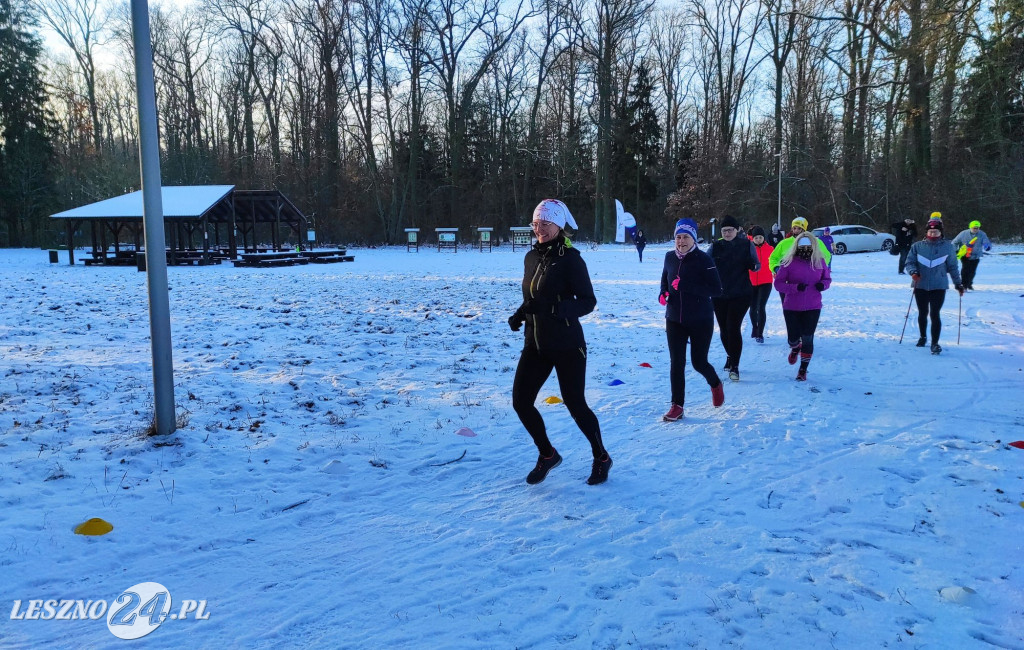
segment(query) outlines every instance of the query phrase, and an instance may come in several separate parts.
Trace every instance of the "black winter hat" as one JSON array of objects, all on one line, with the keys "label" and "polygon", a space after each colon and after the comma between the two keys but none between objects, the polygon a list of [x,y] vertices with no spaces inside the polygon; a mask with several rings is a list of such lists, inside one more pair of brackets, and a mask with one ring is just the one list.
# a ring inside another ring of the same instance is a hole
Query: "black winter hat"
[{"label": "black winter hat", "polygon": [[738,221],[732,216],[725,216],[721,223],[721,228],[725,228],[730,227],[738,229],[739,225]]},{"label": "black winter hat", "polygon": [[765,237],[765,232],[762,227],[758,226],[754,226],[749,230],[749,235],[752,237],[760,236]]}]

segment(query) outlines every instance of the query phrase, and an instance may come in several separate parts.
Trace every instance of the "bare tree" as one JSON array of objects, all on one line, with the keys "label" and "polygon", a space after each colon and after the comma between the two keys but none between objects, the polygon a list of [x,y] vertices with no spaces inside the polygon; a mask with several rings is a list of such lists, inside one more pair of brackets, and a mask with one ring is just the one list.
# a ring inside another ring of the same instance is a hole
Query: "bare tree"
[{"label": "bare tree", "polygon": [[257,126],[254,119],[255,107],[260,104],[270,146],[274,179],[279,175],[281,159],[280,140],[280,101],[281,67],[284,54],[284,45],[273,19],[279,9],[277,0],[213,0],[211,6],[223,22],[225,30],[237,38],[237,47],[229,51],[236,81],[236,87],[240,94],[244,150],[247,171],[252,180],[256,174],[256,140]]},{"label": "bare tree", "polygon": [[532,55],[535,75],[527,124],[527,131],[525,145],[525,156],[522,187],[519,196],[525,203],[534,200],[531,187],[534,161],[540,154],[538,147],[538,116],[546,83],[552,64],[572,45],[567,38],[568,24],[565,17],[561,0],[544,0],[539,7],[543,22],[537,31],[539,43],[529,42],[528,48]]},{"label": "bare tree", "polygon": [[102,136],[96,92],[97,76],[96,51],[104,45],[108,36],[105,26],[111,14],[111,7],[108,3],[95,0],[40,0],[39,8],[44,19],[70,49],[84,78],[92,125],[92,140],[96,153],[101,150]]},{"label": "bare tree", "polygon": [[[474,97],[478,87],[500,53],[509,43],[523,22],[533,15],[521,0],[511,5],[511,11],[506,12],[501,0],[434,0],[425,14],[428,29],[439,40],[436,55],[429,58],[428,63],[434,70],[444,101],[446,124],[445,134],[448,156],[450,185],[457,191],[461,187],[466,125],[472,111]],[[452,214],[459,208],[453,196],[448,206]],[[466,56],[471,52],[475,54],[471,59]]]},{"label": "bare tree", "polygon": [[305,155],[321,161],[320,168],[314,175],[316,202],[319,213],[325,218],[339,208],[340,199],[341,147],[340,132],[343,78],[342,66],[347,57],[345,34],[349,21],[349,4],[343,0],[289,0],[289,20],[295,32],[291,42],[291,69],[294,75],[290,86],[293,91],[300,94],[299,110],[292,114],[293,127],[303,134],[299,137]]},{"label": "bare tree", "polygon": [[707,62],[701,69],[709,104],[706,108],[713,114],[711,127],[715,132],[715,142],[719,159],[724,164],[731,148],[740,106],[743,100],[746,86],[759,62],[753,58],[756,36],[766,18],[765,6],[754,0],[716,0],[713,4],[692,0],[690,10],[699,30],[698,45]]},{"label": "bare tree", "polygon": [[651,42],[654,54],[654,62],[664,97],[664,112],[665,122],[663,158],[667,165],[674,159],[680,137],[681,109],[688,84],[688,77],[692,75],[693,69],[685,67],[686,44],[688,35],[686,16],[682,11],[676,9],[671,11],[663,10],[655,15],[651,29]]},{"label": "bare tree", "polygon": [[653,0],[598,0],[592,5],[588,5],[589,11],[585,11],[583,2],[574,3],[571,10],[575,26],[575,33],[584,52],[594,60],[596,72],[597,104],[597,143],[595,189],[595,239],[610,241],[614,236],[616,228],[616,213],[611,192],[611,158],[613,131],[613,104],[615,100],[614,76],[616,63],[624,42],[636,34],[653,8]]}]

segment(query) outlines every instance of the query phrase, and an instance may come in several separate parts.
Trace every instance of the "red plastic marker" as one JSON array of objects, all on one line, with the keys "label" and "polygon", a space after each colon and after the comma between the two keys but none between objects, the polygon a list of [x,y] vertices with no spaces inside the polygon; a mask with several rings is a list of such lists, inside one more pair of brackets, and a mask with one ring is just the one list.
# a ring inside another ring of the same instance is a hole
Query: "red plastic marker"
[{"label": "red plastic marker", "polygon": [[652,368],[651,364],[647,363],[648,362],[644,362],[639,364],[640,367],[651,368]]},{"label": "red plastic marker", "polygon": [[1010,446],[1015,447],[1020,449],[1024,449],[1024,441],[1017,441],[1009,443]]}]

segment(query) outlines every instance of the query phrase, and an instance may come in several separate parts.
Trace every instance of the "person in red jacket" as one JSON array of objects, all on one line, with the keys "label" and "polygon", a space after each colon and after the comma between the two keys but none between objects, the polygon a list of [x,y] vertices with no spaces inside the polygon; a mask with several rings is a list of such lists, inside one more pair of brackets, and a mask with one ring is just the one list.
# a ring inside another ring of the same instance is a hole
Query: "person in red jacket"
[{"label": "person in red jacket", "polygon": [[769,258],[774,250],[773,246],[766,241],[764,229],[759,226],[754,226],[750,231],[750,238],[755,247],[761,267],[755,271],[749,271],[750,282],[753,288],[750,305],[750,319],[752,327],[751,336],[759,343],[764,343],[764,329],[766,322],[766,306],[773,287],[773,276],[769,267]]}]

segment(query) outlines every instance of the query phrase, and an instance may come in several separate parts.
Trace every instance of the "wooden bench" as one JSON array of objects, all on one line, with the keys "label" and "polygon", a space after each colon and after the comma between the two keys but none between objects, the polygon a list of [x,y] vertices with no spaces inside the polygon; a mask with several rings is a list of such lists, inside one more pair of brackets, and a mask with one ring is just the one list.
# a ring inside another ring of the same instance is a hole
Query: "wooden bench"
[{"label": "wooden bench", "polygon": [[326,256],[311,258],[309,261],[313,263],[321,264],[343,262],[350,262],[354,261],[354,256],[344,255],[333,255],[331,256]]}]

